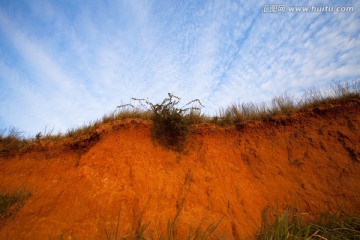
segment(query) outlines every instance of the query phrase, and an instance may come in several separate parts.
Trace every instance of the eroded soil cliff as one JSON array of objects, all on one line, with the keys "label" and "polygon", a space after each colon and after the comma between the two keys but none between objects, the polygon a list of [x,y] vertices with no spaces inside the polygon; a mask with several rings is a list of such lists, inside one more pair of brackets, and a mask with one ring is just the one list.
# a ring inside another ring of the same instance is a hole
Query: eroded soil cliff
[{"label": "eroded soil cliff", "polygon": [[178,236],[186,236],[191,226],[194,230],[198,225],[203,228],[222,219],[213,237],[236,239],[253,239],[262,226],[273,219],[275,208],[284,209],[289,208],[294,209],[310,218],[327,211],[360,215],[360,99],[353,99],[288,115],[279,116],[267,121],[250,122],[240,126],[222,127],[209,124],[194,126],[188,138],[185,148],[181,153],[169,150],[151,140],[151,121],[131,119],[109,123],[98,129],[98,141],[82,151],[64,150],[54,153],[46,149],[0,160],[0,189],[7,191],[25,189],[32,194],[18,213],[0,226],[0,239],[83,239],[106,239],[106,233],[114,232],[120,215],[119,230],[122,236],[149,223],[148,230],[157,234],[165,231],[169,220],[176,221]]}]

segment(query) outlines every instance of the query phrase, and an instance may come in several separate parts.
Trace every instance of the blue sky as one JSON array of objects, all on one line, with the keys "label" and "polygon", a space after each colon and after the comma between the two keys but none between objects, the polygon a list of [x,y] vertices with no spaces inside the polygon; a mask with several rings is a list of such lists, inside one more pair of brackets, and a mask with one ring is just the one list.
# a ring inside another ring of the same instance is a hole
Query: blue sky
[{"label": "blue sky", "polygon": [[[153,102],[161,101],[170,92],[182,98],[184,103],[198,97],[205,106],[204,113],[215,114],[222,107],[226,107],[233,103],[251,101],[256,102],[267,101],[276,95],[286,92],[291,95],[300,96],[307,88],[325,88],[335,81],[345,81],[358,79],[360,75],[360,1],[354,1],[238,1],[219,0],[213,1],[150,0],[146,1],[77,1],[73,0],[45,1],[0,0],[0,129],[13,127],[32,135],[47,128],[62,132],[99,118],[105,114],[114,111],[117,105],[128,103],[132,97],[147,98]],[[291,6],[353,6],[354,12],[290,12],[287,8]],[[286,5],[286,11],[275,13],[262,12],[262,5],[275,3]]]}]

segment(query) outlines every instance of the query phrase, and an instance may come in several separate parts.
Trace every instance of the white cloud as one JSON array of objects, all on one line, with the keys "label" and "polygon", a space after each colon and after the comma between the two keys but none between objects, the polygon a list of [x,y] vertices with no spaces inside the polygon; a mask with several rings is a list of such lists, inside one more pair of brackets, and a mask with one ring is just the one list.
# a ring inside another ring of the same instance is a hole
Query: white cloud
[{"label": "white cloud", "polygon": [[[9,78],[6,87],[12,87],[13,91],[18,92],[16,100],[13,104],[21,103],[21,109],[18,109],[19,112],[30,109],[34,112],[26,115],[35,116],[42,122],[61,128],[61,130],[66,130],[63,127],[69,124],[69,119],[63,118],[63,113],[70,113],[73,117],[74,122],[84,121],[87,119],[81,119],[81,108],[92,102],[91,98],[84,88],[81,82],[75,82],[56,62],[40,45],[18,30],[6,17],[1,14],[0,21],[0,25],[4,32],[10,39],[22,58],[27,64],[27,70],[28,74],[20,76],[16,73],[16,69],[3,65],[1,66],[7,71],[2,71],[3,78]],[[22,115],[17,116],[13,115],[11,122],[17,122],[17,118]],[[50,113],[51,117],[47,119],[47,115],[41,112]],[[64,119],[64,123],[59,123],[59,119]],[[7,104],[14,99],[7,99]],[[36,109],[42,109],[40,113]],[[12,83],[13,81],[16,82],[16,86]],[[39,119],[39,116],[45,117]]]},{"label": "white cloud", "polygon": [[[20,7],[12,17],[13,7],[0,12],[0,34],[7,43],[0,53],[0,76],[2,89],[0,96],[4,101],[1,105],[1,128],[12,124],[32,133],[47,125],[63,130],[100,117],[122,103],[128,102],[131,97],[144,97],[156,102],[162,100],[169,91],[183,98],[185,102],[198,97],[205,105],[207,113],[215,113],[219,107],[225,107],[236,101],[262,101],[285,91],[296,94],[302,89],[317,86],[322,87],[334,80],[342,80],[359,75],[360,33],[359,12],[337,14],[305,13],[261,14],[261,2],[210,1],[206,2],[152,1],[129,1],[105,2],[95,5],[89,3],[81,5],[74,3],[65,6],[63,2],[49,2],[43,3],[29,2],[30,14]],[[18,117],[22,111],[28,113],[28,117]],[[359,3],[354,1],[350,3],[359,9]],[[30,125],[36,120],[37,126]]]}]

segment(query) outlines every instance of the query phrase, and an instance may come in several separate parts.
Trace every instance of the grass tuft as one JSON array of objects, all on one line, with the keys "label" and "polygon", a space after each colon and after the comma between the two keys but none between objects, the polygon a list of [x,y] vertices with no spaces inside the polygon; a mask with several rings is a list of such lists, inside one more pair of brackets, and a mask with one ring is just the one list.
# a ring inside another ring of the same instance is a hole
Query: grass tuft
[{"label": "grass tuft", "polygon": [[[116,229],[112,233],[108,233],[105,229],[106,236],[106,240],[141,240],[139,239],[146,240],[173,240],[182,239],[177,234],[177,230],[174,223],[169,218],[165,234],[164,232],[156,236],[153,235],[153,232],[148,229],[150,222],[146,224],[140,226],[139,229],[131,231],[127,234],[121,237],[119,231],[120,223],[120,218],[117,219]],[[220,219],[218,222],[210,224],[204,231],[199,226],[194,232],[190,226],[186,239],[189,240],[204,240],[208,239],[213,236],[219,225],[223,219]]]},{"label": "grass tuft", "polygon": [[12,128],[7,131],[3,129],[0,133],[0,157],[8,157],[13,156],[17,153],[26,151],[30,145],[30,141],[25,139],[22,132],[21,132],[14,128]]},{"label": "grass tuft", "polygon": [[21,191],[16,191],[18,192],[10,193],[0,193],[0,224],[8,218],[15,214],[23,205],[26,199],[30,197],[32,193]]},{"label": "grass tuft", "polygon": [[360,239],[360,218],[353,216],[340,216],[329,213],[324,214],[314,223],[305,221],[298,216],[286,210],[283,215],[277,214],[274,224],[269,228],[265,228],[257,235],[257,239],[262,240],[281,240],[304,239],[323,239],[327,240],[334,239]]},{"label": "grass tuft", "polygon": [[221,125],[232,125],[254,120],[266,120],[278,115],[289,114],[310,108],[328,105],[333,102],[347,100],[353,98],[360,98],[360,79],[351,83],[348,82],[343,84],[339,83],[335,84],[327,91],[322,91],[313,89],[306,92],[304,94],[300,99],[295,99],[291,96],[284,94],[273,98],[270,104],[262,103],[258,104],[254,103],[245,103],[233,104],[229,107],[225,109],[220,109],[218,115],[212,118],[211,122]]}]

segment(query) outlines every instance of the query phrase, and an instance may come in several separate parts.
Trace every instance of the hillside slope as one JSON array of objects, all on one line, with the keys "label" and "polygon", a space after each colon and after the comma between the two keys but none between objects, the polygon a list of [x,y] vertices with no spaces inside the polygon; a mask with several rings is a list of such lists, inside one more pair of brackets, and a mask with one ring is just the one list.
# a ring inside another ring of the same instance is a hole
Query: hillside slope
[{"label": "hillside slope", "polygon": [[187,234],[190,226],[206,228],[209,224],[222,220],[214,236],[232,239],[252,239],[260,229],[262,224],[271,221],[276,207],[282,209],[295,208],[309,218],[328,211],[360,215],[360,98],[353,99],[274,118],[267,121],[250,122],[238,127],[221,127],[209,124],[194,126],[184,150],[180,153],[169,150],[151,140],[151,122],[137,119],[112,122],[98,128],[99,140],[85,151],[80,153],[69,150],[50,155],[41,150],[6,159],[0,159],[0,189],[11,191],[22,188],[32,192],[31,196],[14,218],[8,219],[0,228],[0,239],[58,239],[62,236],[66,239],[106,239],[106,233],[114,232],[120,215],[119,229],[122,236],[150,222],[148,230],[153,230],[155,234],[166,231],[168,220],[175,220],[179,237]]}]

